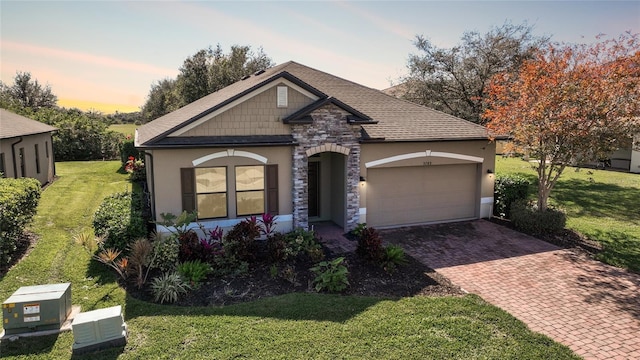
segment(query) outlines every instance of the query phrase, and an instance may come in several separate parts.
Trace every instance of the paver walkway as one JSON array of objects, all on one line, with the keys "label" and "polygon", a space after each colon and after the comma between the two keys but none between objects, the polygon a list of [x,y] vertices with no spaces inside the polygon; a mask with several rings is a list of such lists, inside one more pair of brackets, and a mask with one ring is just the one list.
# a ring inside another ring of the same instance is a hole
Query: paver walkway
[{"label": "paver walkway", "polygon": [[479,295],[487,301],[505,310],[527,324],[532,330],[546,335],[568,346],[576,353],[586,359],[640,359],[640,276],[596,261],[570,249],[563,249],[485,220],[468,222],[396,229],[382,231],[383,239],[401,245],[413,256],[436,270],[467,291]]}]

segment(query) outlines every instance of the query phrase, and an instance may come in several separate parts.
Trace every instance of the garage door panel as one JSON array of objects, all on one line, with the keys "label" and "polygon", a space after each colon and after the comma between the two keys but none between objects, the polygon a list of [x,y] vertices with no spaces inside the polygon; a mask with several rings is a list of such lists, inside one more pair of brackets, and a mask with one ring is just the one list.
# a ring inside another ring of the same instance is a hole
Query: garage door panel
[{"label": "garage door panel", "polygon": [[477,167],[474,163],[470,165],[455,165],[369,169],[367,183],[367,222],[372,226],[385,226],[420,223],[472,218],[476,216],[477,188]]}]

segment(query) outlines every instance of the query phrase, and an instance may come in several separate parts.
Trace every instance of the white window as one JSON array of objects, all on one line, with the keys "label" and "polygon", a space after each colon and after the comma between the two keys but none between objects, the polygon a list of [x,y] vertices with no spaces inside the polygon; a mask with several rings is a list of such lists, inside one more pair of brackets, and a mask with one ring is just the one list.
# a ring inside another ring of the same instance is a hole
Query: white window
[{"label": "white window", "polygon": [[227,200],[226,167],[213,167],[209,168],[196,168],[195,171],[198,218],[218,218],[227,216]]},{"label": "white window", "polygon": [[264,166],[238,166],[235,168],[236,184],[236,211],[238,216],[247,215],[253,215],[265,213],[265,170]]}]

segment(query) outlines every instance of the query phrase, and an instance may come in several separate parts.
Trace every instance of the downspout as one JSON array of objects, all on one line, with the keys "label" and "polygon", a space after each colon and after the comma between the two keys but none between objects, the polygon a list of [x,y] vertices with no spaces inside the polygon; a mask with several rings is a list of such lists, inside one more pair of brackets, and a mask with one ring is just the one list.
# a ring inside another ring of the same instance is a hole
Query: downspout
[{"label": "downspout", "polygon": [[53,179],[54,181],[57,175],[56,170],[56,163],[54,146],[53,139],[53,135],[54,135],[56,131],[54,131],[50,133],[50,149],[51,161],[53,168]]},{"label": "downspout", "polygon": [[[19,140],[14,143],[11,144],[12,156],[13,168],[14,174],[14,178],[17,179],[18,178],[17,173],[17,167],[15,151],[15,146],[23,141],[23,137],[21,136],[19,136]],[[23,176],[24,176],[24,174],[20,174]]]},{"label": "downspout", "polygon": [[155,207],[156,203],[155,194],[155,183],[154,174],[155,170],[153,162],[153,154],[145,151],[143,151],[144,155],[149,157],[149,167],[145,167],[148,169],[151,168],[151,174],[147,173],[148,177],[150,180],[150,186],[151,192],[150,190],[151,196],[151,214],[154,221],[156,221],[156,211]]}]

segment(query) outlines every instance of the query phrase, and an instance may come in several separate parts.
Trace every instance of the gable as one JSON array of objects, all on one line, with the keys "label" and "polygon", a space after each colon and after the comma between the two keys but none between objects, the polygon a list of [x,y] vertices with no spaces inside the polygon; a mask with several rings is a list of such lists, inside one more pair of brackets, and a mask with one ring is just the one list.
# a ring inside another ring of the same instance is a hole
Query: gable
[{"label": "gable", "polygon": [[[314,99],[302,91],[284,81],[280,81],[251,97],[235,104],[224,111],[216,112],[200,121],[196,125],[185,131],[178,131],[169,136],[191,137],[196,136],[232,136],[255,135],[285,135],[290,134],[290,127],[281,120],[314,102]],[[287,107],[278,106],[278,88],[287,87]]]}]

